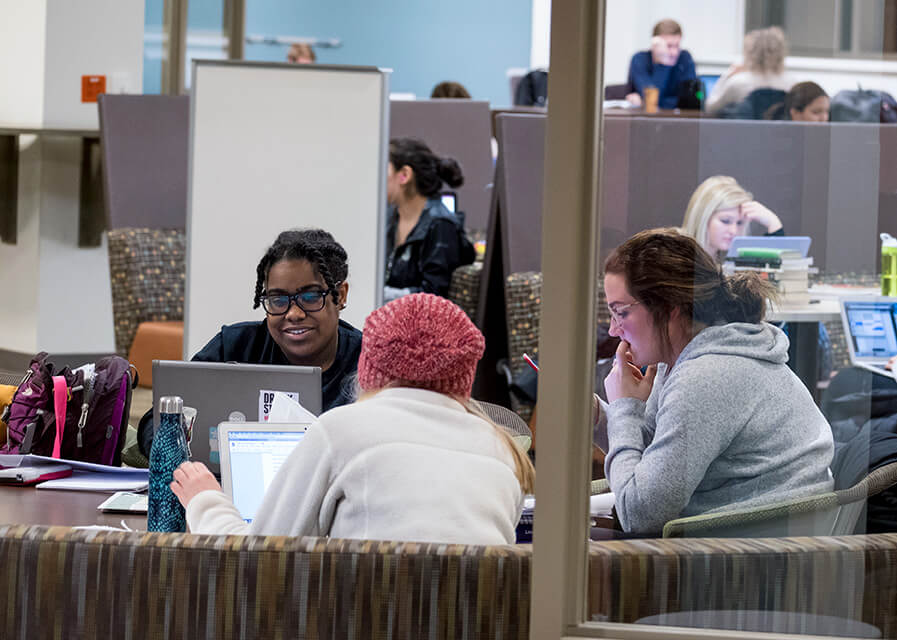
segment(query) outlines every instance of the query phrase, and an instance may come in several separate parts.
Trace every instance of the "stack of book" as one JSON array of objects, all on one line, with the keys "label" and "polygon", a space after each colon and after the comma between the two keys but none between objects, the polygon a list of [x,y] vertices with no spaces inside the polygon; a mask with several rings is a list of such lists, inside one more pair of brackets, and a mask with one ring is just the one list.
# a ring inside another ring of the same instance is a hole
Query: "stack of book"
[{"label": "stack of book", "polygon": [[812,257],[803,257],[800,252],[791,250],[746,247],[739,248],[737,257],[728,257],[724,263],[724,272],[730,274],[740,271],[753,271],[758,273],[764,278],[775,284],[779,297],[779,306],[801,306],[809,303],[810,297],[808,291],[810,273],[816,273]]}]

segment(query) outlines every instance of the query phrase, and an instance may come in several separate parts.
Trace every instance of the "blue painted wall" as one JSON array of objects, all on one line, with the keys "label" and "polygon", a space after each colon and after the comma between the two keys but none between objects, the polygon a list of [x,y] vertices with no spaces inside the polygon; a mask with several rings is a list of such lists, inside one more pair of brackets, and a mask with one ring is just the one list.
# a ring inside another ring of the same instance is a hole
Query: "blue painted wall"
[{"label": "blue painted wall", "polygon": [[[394,69],[389,83],[391,92],[411,92],[422,98],[428,97],[433,86],[442,80],[460,81],[476,99],[485,99],[497,106],[509,105],[510,99],[506,70],[511,67],[527,67],[529,63],[532,3],[527,0],[455,0],[449,3],[430,0],[315,0],[247,0],[246,33],[252,35],[341,39],[341,48],[316,50],[319,62],[333,64],[372,65]],[[190,32],[221,32],[221,0],[190,0],[188,18]],[[160,49],[148,40],[145,47],[144,93],[159,93],[161,78]],[[288,47],[276,45],[246,45],[246,60],[285,61]],[[161,31],[163,0],[146,0],[146,30],[148,37]]]},{"label": "blue painted wall", "polygon": [[[488,100],[498,107],[511,103],[505,70],[511,67],[527,67],[529,63],[532,3],[528,0],[390,0],[247,0],[246,33],[271,36],[339,38],[343,43],[341,48],[316,50],[320,63],[367,65],[393,68],[390,85],[391,92],[411,92],[422,98],[428,97],[433,86],[443,80],[455,80],[465,85],[474,98]],[[246,58],[251,60],[285,61],[288,47],[269,45],[246,45]]]}]

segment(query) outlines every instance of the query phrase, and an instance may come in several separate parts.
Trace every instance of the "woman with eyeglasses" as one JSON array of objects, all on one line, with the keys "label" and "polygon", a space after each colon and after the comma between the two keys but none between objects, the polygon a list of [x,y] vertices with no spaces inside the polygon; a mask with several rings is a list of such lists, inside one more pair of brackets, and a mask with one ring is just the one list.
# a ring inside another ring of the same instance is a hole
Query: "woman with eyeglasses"
[{"label": "woman with eyeglasses", "polygon": [[628,532],[659,533],[668,520],[714,511],[757,506],[830,491],[834,485],[829,469],[833,455],[832,431],[804,385],[788,366],[788,340],[780,329],[762,321],[772,286],[755,274],[742,272],[726,278],[713,258],[692,238],[670,228],[638,233],[614,251],[605,263],[605,292],[612,317],[610,334],[621,338],[613,368],[605,380],[608,444],[605,469],[621,525]]},{"label": "woman with eyeglasses", "polygon": [[346,251],[328,232],[318,229],[299,229],[282,232],[268,249],[258,264],[253,308],[263,307],[266,313],[265,320],[227,325],[192,358],[197,361],[316,366],[322,368],[322,407],[324,411],[352,402],[351,386],[343,382],[355,374],[361,346],[361,332],[339,318],[340,311],[346,306],[348,291],[348,268]]},{"label": "woman with eyeglasses", "polygon": [[[354,388],[351,382],[356,372],[361,346],[361,332],[339,318],[339,313],[346,305],[348,290],[347,252],[328,232],[318,229],[297,229],[282,232],[268,249],[258,264],[253,308],[264,307],[266,319],[226,325],[193,357],[193,361],[310,366],[322,367],[322,411],[354,402]],[[149,458],[154,432],[151,408],[141,419],[138,426],[138,443],[141,454]]]}]

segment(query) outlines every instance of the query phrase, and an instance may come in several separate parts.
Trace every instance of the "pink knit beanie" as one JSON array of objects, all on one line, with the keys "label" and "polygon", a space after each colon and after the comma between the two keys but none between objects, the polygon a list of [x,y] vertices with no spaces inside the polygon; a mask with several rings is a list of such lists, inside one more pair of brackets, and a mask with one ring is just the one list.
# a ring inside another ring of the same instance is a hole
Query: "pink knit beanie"
[{"label": "pink knit beanie", "polygon": [[482,334],[458,306],[444,298],[430,294],[418,293],[401,297],[372,312],[365,321],[357,373],[360,386],[364,390],[380,389],[392,382],[410,383],[414,386],[452,395],[470,397],[477,363],[484,351],[485,343]]}]

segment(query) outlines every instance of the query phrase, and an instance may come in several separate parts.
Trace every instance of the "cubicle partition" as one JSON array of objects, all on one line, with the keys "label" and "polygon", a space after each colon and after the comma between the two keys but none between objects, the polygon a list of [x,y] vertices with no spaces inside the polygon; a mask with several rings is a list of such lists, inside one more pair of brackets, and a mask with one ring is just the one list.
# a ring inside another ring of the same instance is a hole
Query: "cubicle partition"
[{"label": "cubicle partition", "polygon": [[184,229],[186,222],[190,97],[182,96],[104,94],[99,97],[99,114],[102,149],[104,189],[108,229],[135,227],[157,229]]},{"label": "cubicle partition", "polygon": [[461,165],[465,183],[457,190],[459,209],[465,212],[465,227],[474,230],[484,230],[487,224],[493,173],[491,146],[489,103],[484,101],[449,99],[406,101],[397,100],[390,102],[390,137],[414,137],[425,141],[436,154],[454,158]]},{"label": "cubicle partition", "polygon": [[348,252],[350,293],[342,317],[358,328],[382,299],[385,190],[387,158],[388,74],[376,68],[210,61],[196,61],[192,91],[187,232],[188,241],[184,355],[195,353],[224,324],[261,317],[260,311],[251,309],[258,261],[280,231],[297,227],[320,227],[330,231]]},{"label": "cubicle partition", "polygon": [[[814,240],[810,251],[816,265],[825,275],[846,274],[850,281],[878,271],[878,234],[883,231],[897,235],[897,125],[747,121],[649,117],[605,118],[602,194],[603,210],[600,261],[625,239],[644,228],[680,226],[692,192],[702,180],[714,175],[732,175],[761,202],[779,215],[788,235],[808,235]],[[478,379],[478,391],[501,402],[501,384],[493,374],[496,362],[507,355],[505,281],[511,273],[541,271],[541,256],[545,115],[501,113],[495,118],[499,149],[485,263],[477,319],[487,338],[487,351],[480,369],[480,378],[492,378],[491,384]]]}]

